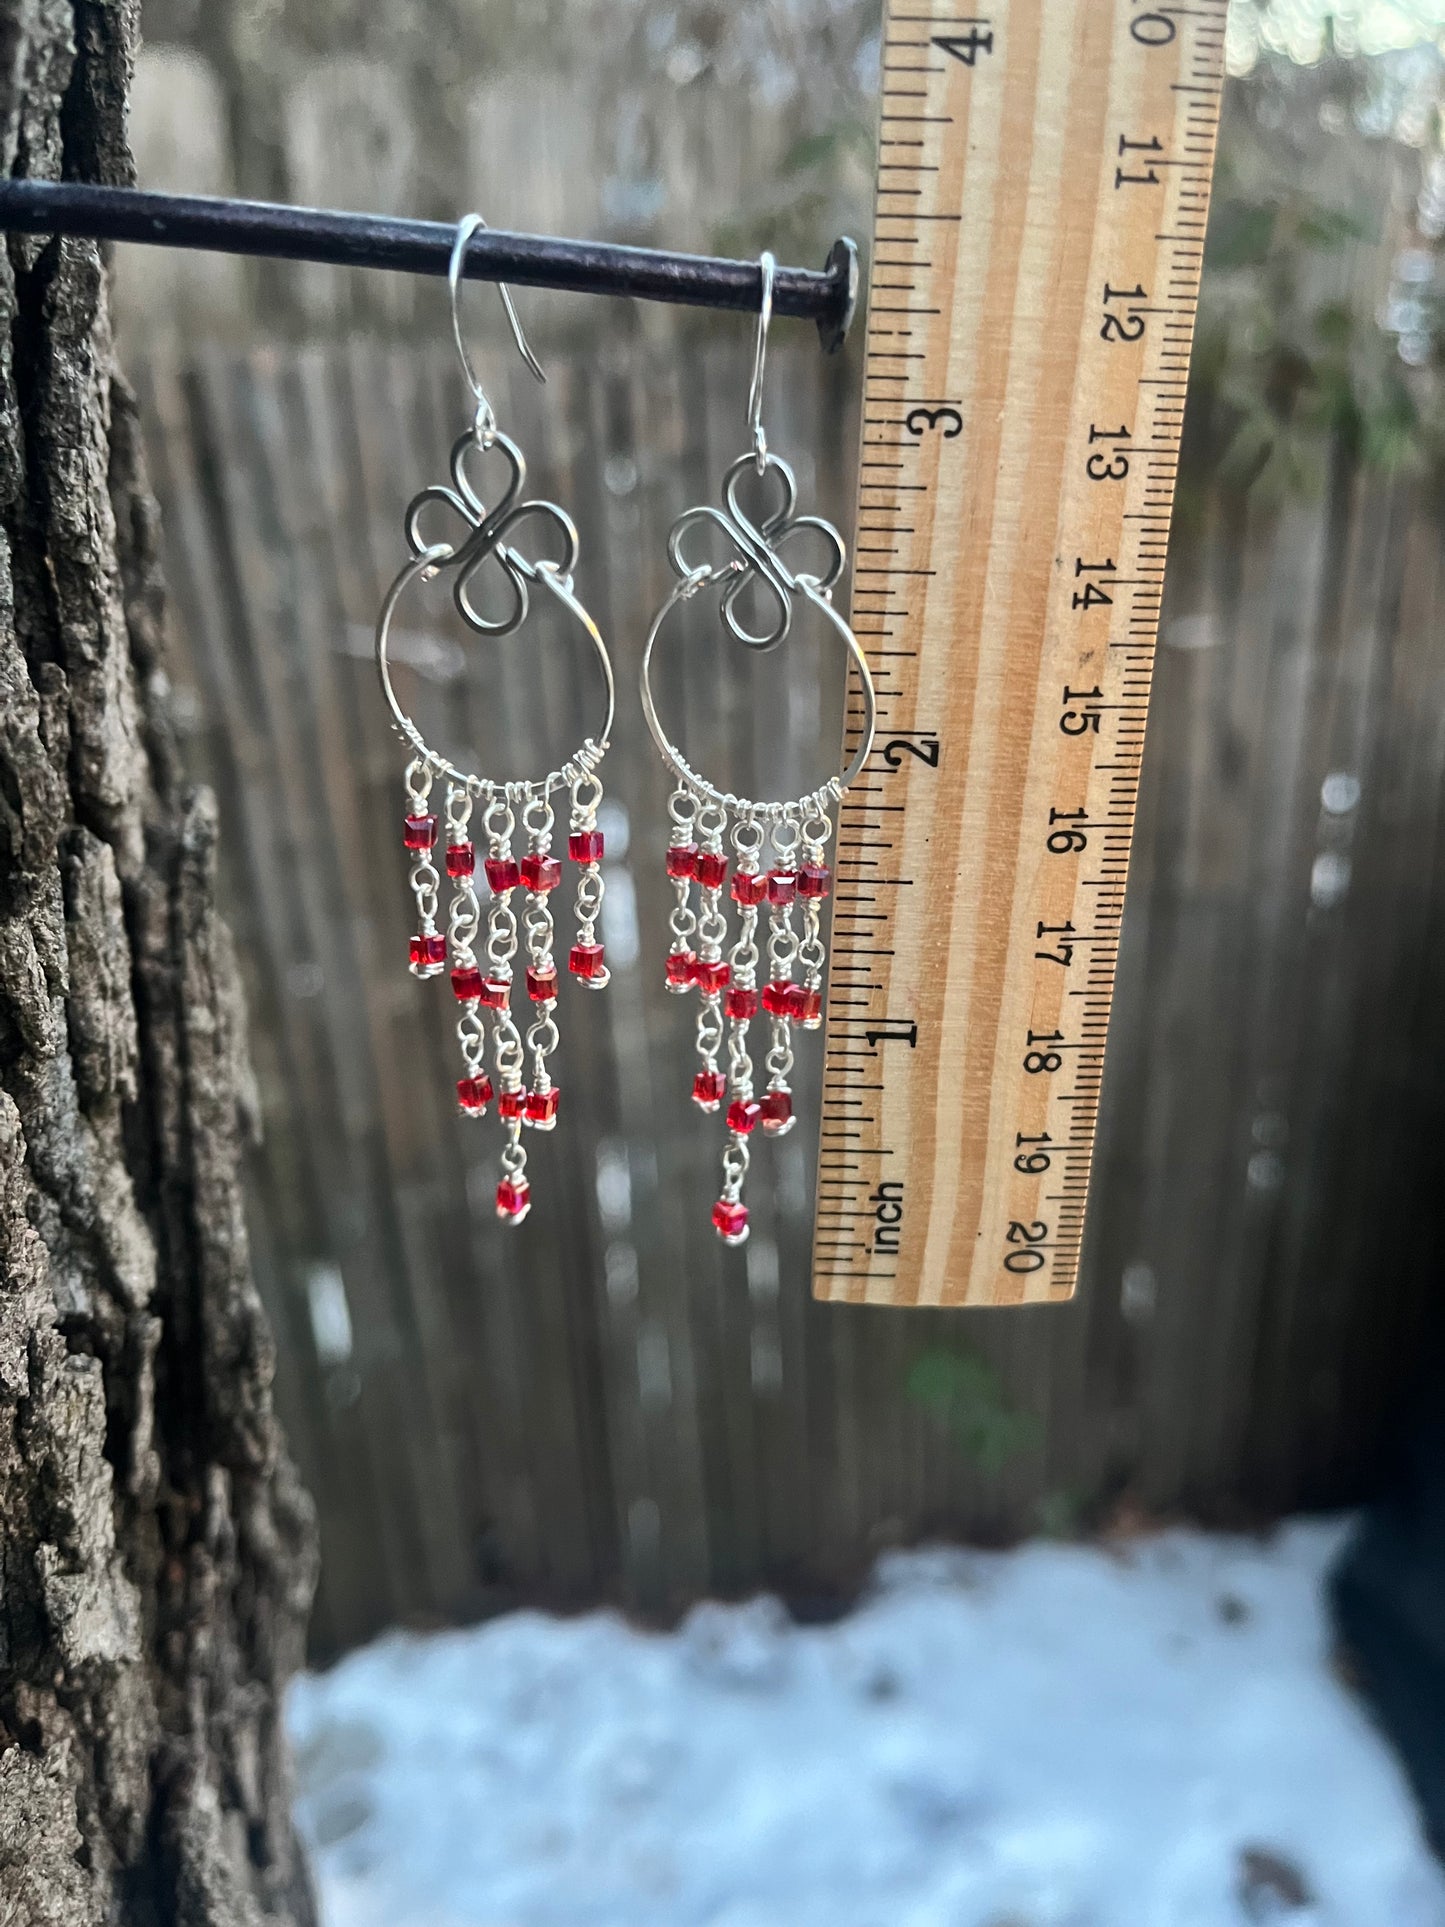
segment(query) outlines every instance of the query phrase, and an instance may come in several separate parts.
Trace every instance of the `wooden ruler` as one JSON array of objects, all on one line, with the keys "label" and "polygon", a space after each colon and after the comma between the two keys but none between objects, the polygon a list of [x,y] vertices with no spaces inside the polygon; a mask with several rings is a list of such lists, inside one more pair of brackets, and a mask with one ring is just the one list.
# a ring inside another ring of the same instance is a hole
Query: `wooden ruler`
[{"label": "wooden ruler", "polygon": [[931,0],[888,0],[883,37],[879,186],[872,253],[853,617],[878,687],[878,735],[870,766],[842,806],[838,841],[813,1285],[818,1297],[849,1302],[973,1306],[1067,1299],[1075,1290],[1136,799],[1218,117],[1227,0],[980,0],[976,16]]}]

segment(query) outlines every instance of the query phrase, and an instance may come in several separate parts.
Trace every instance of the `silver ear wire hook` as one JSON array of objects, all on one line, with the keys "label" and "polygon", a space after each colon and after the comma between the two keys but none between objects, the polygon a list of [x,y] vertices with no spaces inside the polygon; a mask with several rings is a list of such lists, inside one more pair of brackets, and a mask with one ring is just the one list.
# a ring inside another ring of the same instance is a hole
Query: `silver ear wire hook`
[{"label": "silver ear wire hook", "polygon": [[761,295],[752,374],[749,395],[749,421],[753,444],[753,457],[758,475],[766,473],[768,451],[762,416],[765,365],[768,334],[772,315],[773,291],[776,263],[772,252],[764,250],[759,258],[761,281]]},{"label": "silver ear wire hook", "polygon": [[[467,349],[460,319],[460,286],[467,248],[474,235],[488,227],[480,213],[472,212],[459,221],[449,261],[448,281],[453,337],[466,380],[476,402],[475,434],[482,447],[489,447],[497,435],[497,421],[492,405],[476,374]],[[546,382],[545,373],[525,337],[507,285],[499,282],[497,287],[518,351],[530,371],[539,382]]]}]

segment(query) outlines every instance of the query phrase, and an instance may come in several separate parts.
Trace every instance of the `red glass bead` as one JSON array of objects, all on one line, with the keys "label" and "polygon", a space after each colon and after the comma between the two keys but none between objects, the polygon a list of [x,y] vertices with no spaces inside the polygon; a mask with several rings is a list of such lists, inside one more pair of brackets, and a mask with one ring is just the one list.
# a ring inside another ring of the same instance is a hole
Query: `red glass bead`
[{"label": "red glass bead", "polygon": [[815,1030],[821,1027],[822,1019],[822,992],[818,989],[803,988],[800,992],[798,1003],[798,1011],[795,1019],[804,1029]]},{"label": "red glass bead", "polygon": [[726,988],[730,980],[731,969],[729,964],[723,959],[711,960],[697,959],[692,966],[692,980],[704,995],[716,994]]},{"label": "red glass bead", "polygon": [[501,894],[517,886],[521,878],[517,862],[508,856],[489,856],[484,861],[484,868],[489,886],[494,893]]},{"label": "red glass bead", "polygon": [[475,849],[471,840],[463,840],[448,844],[445,855],[445,867],[447,875],[452,878],[471,878],[475,869]]},{"label": "red glass bead", "polygon": [[762,1001],[764,1009],[773,1016],[793,1018],[799,1015],[801,1008],[801,986],[786,980],[773,980],[763,990]]},{"label": "red glass bead", "polygon": [[794,902],[797,880],[796,873],[790,870],[774,870],[769,873],[767,880],[767,891],[769,902],[775,906],[786,907]]},{"label": "red glass bead", "polygon": [[761,1101],[761,1124],[766,1135],[781,1136],[791,1129],[794,1121],[791,1096],[788,1091],[780,1089],[765,1091]]},{"label": "red glass bead", "polygon": [[749,1098],[735,1098],[728,1107],[726,1118],[727,1129],[732,1132],[745,1135],[751,1133],[760,1116],[761,1106],[757,1100]]},{"label": "red glass bead", "polygon": [[544,1091],[532,1091],[526,1095],[525,1117],[528,1124],[540,1130],[547,1131],[555,1128],[559,1095],[559,1088],[554,1085]]},{"label": "red glass bead", "polygon": [[472,1001],[480,998],[483,990],[483,982],[480,971],[473,966],[453,968],[451,975],[451,982],[454,993],[459,1001]]},{"label": "red glass bead", "polygon": [[529,891],[535,894],[546,894],[560,885],[562,878],[561,864],[558,860],[543,852],[529,852],[521,858],[520,867],[521,878]]},{"label": "red glass bead", "polygon": [[526,972],[526,983],[529,998],[536,1003],[555,1001],[557,993],[557,974],[555,968],[541,968],[529,965]]},{"label": "red glass bead", "polygon": [[499,1093],[497,1101],[499,1119],[505,1120],[517,1120],[525,1117],[526,1101],[526,1094],[521,1089],[504,1089]]},{"label": "red glass bead", "polygon": [[710,1113],[717,1111],[726,1095],[726,1076],[718,1071],[701,1070],[695,1075],[692,1092],[694,1102],[703,1110]]},{"label": "red glass bead", "polygon": [[520,1223],[528,1214],[530,1207],[530,1188],[526,1180],[514,1181],[504,1177],[498,1184],[496,1198],[496,1209],[498,1218],[513,1223]]},{"label": "red glass bead", "polygon": [[457,1094],[460,1111],[468,1115],[482,1115],[493,1096],[493,1088],[488,1076],[482,1074],[475,1077],[465,1077],[457,1081]]},{"label": "red glass bead", "polygon": [[727,876],[728,860],[723,852],[701,851],[697,859],[697,876],[701,886],[710,889],[720,888]]},{"label": "red glass bead", "polygon": [[697,960],[693,952],[685,949],[670,952],[666,961],[666,985],[670,991],[679,993],[691,988],[693,980],[692,972]]},{"label": "red glass bead", "polygon": [[434,845],[438,826],[438,818],[432,814],[408,814],[404,820],[404,846],[407,850],[417,852],[430,851]]},{"label": "red glass bead", "polygon": [[699,852],[695,843],[671,844],[666,852],[666,874],[672,878],[691,878],[697,874]]},{"label": "red glass bead", "polygon": [[744,906],[754,906],[761,903],[767,894],[768,882],[767,876],[760,872],[737,870],[732,876],[730,890],[733,900]]},{"label": "red glass bead", "polygon": [[584,864],[602,860],[604,850],[604,835],[599,829],[570,832],[568,840],[568,854],[573,861]]},{"label": "red glass bead", "polygon": [[508,1005],[510,989],[510,979],[488,977],[483,981],[480,994],[480,999],[485,1008],[502,1009]]},{"label": "red glass bead", "polygon": [[759,1006],[759,992],[754,988],[732,986],[727,991],[725,1002],[725,1012],[730,1019],[745,1021],[755,1015]]},{"label": "red glass bead", "polygon": [[738,1245],[745,1241],[748,1234],[748,1208],[740,1202],[719,1199],[713,1207],[712,1222],[719,1235],[727,1245]]},{"label": "red glass bead", "polygon": [[440,933],[413,935],[409,941],[409,962],[411,970],[425,974],[432,974],[446,964],[446,939]]},{"label": "red glass bead", "polygon": [[579,942],[570,948],[568,966],[570,974],[585,980],[594,980],[607,975],[604,960],[604,947],[600,942],[583,943]]},{"label": "red glass bead", "polygon": [[826,865],[809,863],[802,866],[797,876],[797,890],[802,897],[816,899],[826,898],[830,888],[830,871]]}]

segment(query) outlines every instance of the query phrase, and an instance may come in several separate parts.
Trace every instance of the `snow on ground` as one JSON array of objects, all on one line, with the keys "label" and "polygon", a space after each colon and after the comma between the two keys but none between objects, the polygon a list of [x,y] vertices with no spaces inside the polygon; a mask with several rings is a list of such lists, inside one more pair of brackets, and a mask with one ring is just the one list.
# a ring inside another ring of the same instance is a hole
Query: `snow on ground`
[{"label": "snow on ground", "polygon": [[1269,1543],[1175,1531],[1110,1550],[1036,1543],[1007,1554],[933,1551],[886,1557],[860,1607],[832,1626],[795,1627],[773,1601],[700,1606],[674,1635],[641,1633],[607,1612],[564,1621],[522,1612],[464,1632],[386,1638],[294,1688],[289,1715],[300,1761],[302,1827],[313,1848],[328,1927],[1250,1927],[1445,1927],[1445,1876],[1429,1856],[1402,1773],[1364,1711],[1332,1672],[1320,1584],[1345,1528],[1312,1522],[1288,1525]]}]

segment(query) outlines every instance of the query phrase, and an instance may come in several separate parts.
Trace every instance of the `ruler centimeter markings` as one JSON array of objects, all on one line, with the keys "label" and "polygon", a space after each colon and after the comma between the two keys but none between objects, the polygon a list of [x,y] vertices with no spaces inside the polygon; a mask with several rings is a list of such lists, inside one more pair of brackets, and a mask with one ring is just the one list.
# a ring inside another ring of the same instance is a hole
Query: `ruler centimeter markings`
[{"label": "ruler centimeter markings", "polygon": [[[878,187],[870,275],[852,613],[879,692],[876,748],[839,813],[814,1256],[814,1294],[837,1301],[925,1305],[1006,1304],[1067,1299],[1075,1290],[1134,815],[1218,121],[1227,0],[982,0],[976,13],[935,0],[888,0],[883,25]],[[851,747],[861,720],[853,697],[845,736]]]}]

